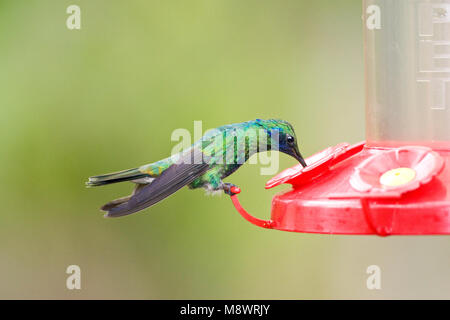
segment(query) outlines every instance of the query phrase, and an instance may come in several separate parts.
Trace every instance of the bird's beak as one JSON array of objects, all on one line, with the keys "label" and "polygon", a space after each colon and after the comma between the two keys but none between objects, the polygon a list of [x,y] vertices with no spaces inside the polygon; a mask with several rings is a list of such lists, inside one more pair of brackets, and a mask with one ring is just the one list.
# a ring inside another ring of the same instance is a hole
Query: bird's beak
[{"label": "bird's beak", "polygon": [[306,167],[307,166],[306,162],[299,151],[297,150],[299,149],[295,148],[294,153],[294,155],[293,155],[295,159],[296,159],[300,162],[303,167]]}]

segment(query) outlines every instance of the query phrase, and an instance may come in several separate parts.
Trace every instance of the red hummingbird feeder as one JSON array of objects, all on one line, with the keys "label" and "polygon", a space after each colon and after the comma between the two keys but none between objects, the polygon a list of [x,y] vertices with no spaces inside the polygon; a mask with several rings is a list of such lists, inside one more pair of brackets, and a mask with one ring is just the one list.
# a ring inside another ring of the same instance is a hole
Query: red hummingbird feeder
[{"label": "red hummingbird feeder", "polygon": [[295,232],[332,234],[411,235],[450,235],[450,0],[435,2],[416,0],[363,0],[366,98],[366,141],[353,145],[344,143],[326,149],[306,159],[308,166],[303,168],[300,164],[285,170],[266,183],[267,189],[283,184],[291,184],[293,189],[277,194],[272,201],[271,220],[263,220],[250,215],[240,204],[237,195],[231,197],[235,207],[246,220],[260,227]]}]

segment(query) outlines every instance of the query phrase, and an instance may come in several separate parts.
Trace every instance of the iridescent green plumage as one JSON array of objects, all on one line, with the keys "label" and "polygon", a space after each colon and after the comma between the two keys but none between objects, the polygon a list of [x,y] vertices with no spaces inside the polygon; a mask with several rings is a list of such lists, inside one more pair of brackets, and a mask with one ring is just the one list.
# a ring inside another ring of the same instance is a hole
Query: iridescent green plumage
[{"label": "iridescent green plumage", "polygon": [[234,172],[255,153],[268,150],[278,150],[294,157],[304,165],[306,165],[298,150],[295,133],[292,127],[288,122],[281,120],[262,120],[257,120],[223,126],[210,131],[188,149],[174,156],[137,168],[106,175],[91,177],[87,183],[88,186],[96,186],[124,181],[132,181],[138,184],[131,196],[115,200],[105,205],[101,208],[108,212],[107,216],[121,216],[136,212],[154,204],[186,185],[191,189],[204,188],[213,191],[222,190],[228,194],[232,194],[232,184],[224,183],[222,180]]}]

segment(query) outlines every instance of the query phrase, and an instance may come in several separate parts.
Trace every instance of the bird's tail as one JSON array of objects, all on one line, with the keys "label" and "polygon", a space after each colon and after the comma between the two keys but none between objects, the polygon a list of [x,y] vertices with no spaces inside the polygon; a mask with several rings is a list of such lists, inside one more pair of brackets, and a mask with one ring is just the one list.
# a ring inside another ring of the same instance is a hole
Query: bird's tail
[{"label": "bird's tail", "polygon": [[105,185],[119,182],[136,180],[148,177],[150,177],[150,175],[139,170],[139,168],[133,168],[135,169],[130,169],[118,172],[102,175],[90,177],[86,184],[88,187],[92,187]]}]

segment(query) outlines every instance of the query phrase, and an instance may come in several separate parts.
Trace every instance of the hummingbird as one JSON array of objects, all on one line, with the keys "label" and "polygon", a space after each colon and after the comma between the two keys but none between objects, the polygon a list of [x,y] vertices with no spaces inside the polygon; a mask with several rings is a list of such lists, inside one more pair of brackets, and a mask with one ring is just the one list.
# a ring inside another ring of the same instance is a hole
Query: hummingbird
[{"label": "hummingbird", "polygon": [[145,209],[159,202],[185,186],[191,189],[203,188],[211,192],[219,191],[232,196],[239,192],[239,188],[233,184],[223,182],[223,179],[229,176],[242,166],[252,155],[264,151],[278,151],[294,157],[305,168],[306,163],[298,148],[297,139],[292,125],[286,121],[273,119],[265,120],[257,119],[247,122],[225,125],[209,131],[200,139],[192,144],[189,148],[167,158],[135,168],[113,173],[90,177],[86,185],[92,187],[127,181],[131,181],[136,185],[132,193],[128,196],[111,201],[102,206],[101,210],[106,211],[105,217],[118,217],[128,215]]}]

